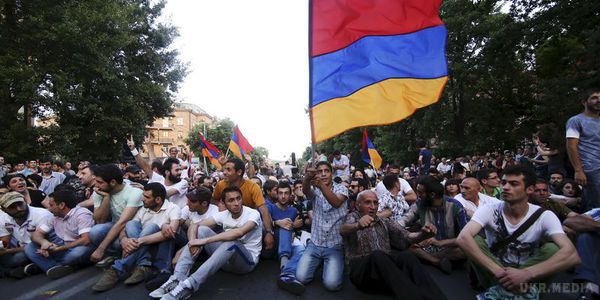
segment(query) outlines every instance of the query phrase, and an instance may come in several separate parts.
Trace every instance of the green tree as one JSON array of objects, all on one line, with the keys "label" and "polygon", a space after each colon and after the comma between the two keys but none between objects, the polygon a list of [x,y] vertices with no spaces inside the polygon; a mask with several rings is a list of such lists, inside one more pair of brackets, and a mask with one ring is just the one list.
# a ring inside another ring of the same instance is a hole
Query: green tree
[{"label": "green tree", "polygon": [[[185,73],[185,68],[179,60],[177,52],[170,47],[177,32],[172,26],[157,22],[165,3],[146,0],[122,0],[58,1],[54,0],[14,1],[0,0],[0,98],[3,108],[0,113],[0,147],[11,160],[38,157],[42,155],[59,155],[75,159],[82,158],[97,161],[114,161],[119,158],[125,137],[131,133],[141,141],[145,133],[145,127],[158,117],[167,116],[170,112],[173,96]],[[42,118],[53,116],[55,125],[45,128],[30,127],[30,118]],[[21,108],[23,115],[16,114]]]},{"label": "green tree", "polygon": [[206,140],[216,146],[223,155],[226,153],[235,124],[228,118],[218,120],[218,121],[213,124],[200,123],[193,126],[189,133],[188,137],[184,141],[197,156],[201,156],[200,146],[198,136],[199,133],[204,135]]}]

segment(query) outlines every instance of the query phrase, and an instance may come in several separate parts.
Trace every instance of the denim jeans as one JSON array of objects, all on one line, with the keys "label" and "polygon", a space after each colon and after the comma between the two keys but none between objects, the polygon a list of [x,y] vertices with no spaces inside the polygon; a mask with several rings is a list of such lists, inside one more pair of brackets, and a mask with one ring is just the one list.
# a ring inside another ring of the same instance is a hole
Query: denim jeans
[{"label": "denim jeans", "polygon": [[[180,281],[180,285],[197,290],[201,284],[205,282],[207,278],[215,273],[220,269],[229,272],[240,274],[248,273],[252,271],[256,265],[253,261],[252,257],[243,244],[237,241],[217,242],[208,244],[203,247],[209,256],[208,260],[201,265],[195,272],[188,277],[188,275],[194,263],[195,259],[191,254],[188,246],[184,247],[174,271],[173,277]],[[198,238],[203,238],[216,235],[216,233],[208,227],[202,225],[198,230]]]},{"label": "denim jeans", "polygon": [[341,289],[343,280],[344,262],[344,256],[342,246],[338,245],[330,248],[317,246],[310,240],[298,264],[296,275],[297,279],[304,284],[312,281],[316,270],[322,262],[323,264],[323,283],[326,289],[332,291],[336,291]]},{"label": "denim jeans", "polygon": [[172,259],[176,250],[186,245],[188,241],[187,239],[187,235],[182,228],[179,228],[176,234],[174,239],[168,239],[154,246],[158,249],[156,249],[156,253],[152,265],[157,268],[158,271],[162,273],[172,273]]},{"label": "denim jeans", "polygon": [[[116,270],[119,275],[122,276],[135,266],[151,266],[150,255],[148,251],[149,245],[143,245],[127,256],[115,261],[112,268]],[[126,234],[128,238],[138,238],[150,235],[160,231],[160,228],[154,223],[147,224],[143,227],[140,221],[134,220],[127,222],[125,228]]]},{"label": "denim jeans", "polygon": [[292,246],[292,253],[291,257],[286,264],[282,270],[280,274],[280,278],[291,279],[295,279],[296,277],[297,267],[300,260],[305,250],[305,246],[299,243]]},{"label": "denim jeans", "polygon": [[583,188],[582,195],[582,212],[585,212],[594,208],[600,207],[600,169],[593,171],[589,172],[585,172],[587,183]]},{"label": "denim jeans", "polygon": [[[0,255],[0,268],[14,268],[27,265],[30,261],[26,256],[25,252],[18,252],[16,253]],[[9,248],[19,248],[19,242],[12,236],[9,242]]]},{"label": "denim jeans", "polygon": [[283,228],[276,228],[274,232],[275,232],[275,238],[278,248],[278,257],[287,256],[289,259],[292,255],[292,245],[294,234],[293,230],[287,230]]},{"label": "denim jeans", "polygon": [[586,232],[578,234],[576,247],[582,263],[578,265],[575,270],[575,281],[586,281],[600,285],[600,234],[593,232]]},{"label": "denim jeans", "polygon": [[[25,247],[25,253],[29,259],[45,272],[51,268],[58,265],[69,266],[78,266],[88,264],[90,263],[90,257],[95,248],[94,246],[90,244],[83,246],[79,246],[63,251],[51,253],[47,258],[36,252],[41,246],[33,241]],[[57,245],[64,245],[64,241],[55,235],[52,237],[47,237],[49,241]]]},{"label": "denim jeans", "polygon": [[[110,230],[115,224],[111,222],[107,222],[109,223],[97,224],[93,226],[89,233],[90,240],[92,245],[96,248],[100,245]],[[120,256],[122,251],[122,250],[118,236],[110,243],[106,250],[107,253],[111,255]]]}]

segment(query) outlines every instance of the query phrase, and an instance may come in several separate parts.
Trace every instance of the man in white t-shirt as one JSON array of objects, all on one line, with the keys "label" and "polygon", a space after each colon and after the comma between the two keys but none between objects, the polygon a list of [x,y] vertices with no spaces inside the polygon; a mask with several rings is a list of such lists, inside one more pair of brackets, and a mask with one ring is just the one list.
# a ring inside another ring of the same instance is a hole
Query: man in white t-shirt
[{"label": "man in white t-shirt", "polygon": [[[408,181],[400,177],[399,176],[401,171],[399,167],[395,165],[390,165],[388,169],[387,175],[393,174],[397,176],[400,183],[400,192],[401,196],[403,196],[405,201],[409,204],[413,204],[417,200],[417,196],[416,194],[408,182]],[[387,189],[381,180],[375,187],[375,192],[380,200],[387,191]]]},{"label": "man in white t-shirt", "polygon": [[186,195],[189,185],[187,181],[182,179],[182,168],[179,160],[175,157],[169,157],[164,161],[159,174],[153,171],[151,165],[146,160],[142,158],[135,146],[133,140],[128,139],[127,143],[133,156],[135,157],[136,163],[145,173],[149,175],[149,183],[156,182],[163,184],[167,191],[167,199],[181,208],[185,206],[187,202]]},{"label": "man in white t-shirt", "polygon": [[[176,232],[179,226],[180,208],[166,199],[166,190],[162,184],[155,182],[145,185],[143,195],[143,207],[139,208],[133,219],[126,224],[125,229],[121,231],[119,238],[123,251],[123,257],[115,261],[111,268],[106,269],[102,277],[91,289],[96,292],[102,292],[110,289],[133,268],[132,274],[123,282],[128,285],[133,285],[142,282],[152,273],[152,263],[148,247],[150,245],[156,246],[170,238],[163,235],[160,229],[164,226],[169,226],[172,231]],[[159,248],[153,260],[156,267],[160,270],[170,269],[171,254]]]},{"label": "man in white t-shirt", "polygon": [[[197,232],[197,236],[190,236],[189,246],[184,248],[175,269],[174,275],[159,288],[151,293],[149,297],[165,299],[187,299],[213,274],[220,269],[239,274],[247,273],[253,270],[258,262],[262,243],[262,234],[261,217],[258,211],[242,205],[242,197],[240,189],[234,185],[223,189],[221,199],[227,210],[218,213],[194,225],[188,232],[192,233]],[[210,257],[195,272],[188,276],[196,258],[203,248]],[[208,227],[220,225],[225,229],[223,233],[217,234]]]},{"label": "man in white t-shirt", "polygon": [[481,188],[479,181],[475,178],[471,177],[467,177],[462,181],[460,185],[461,193],[454,198],[461,203],[465,209],[468,217],[471,218],[478,208],[486,205],[493,204],[497,204],[503,202],[496,198],[486,195],[480,192]]},{"label": "man in white t-shirt", "polygon": [[30,207],[26,203],[23,195],[18,192],[10,192],[0,197],[0,242],[2,246],[0,249],[0,271],[8,271],[8,275],[12,277],[19,278],[34,274],[33,269],[34,264],[28,264],[30,261],[26,256],[23,248],[31,242],[31,233],[36,231],[36,229],[47,223],[53,217],[50,212],[43,208]]},{"label": "man in white t-shirt", "polygon": [[345,155],[341,154],[338,150],[335,150],[333,154],[334,156],[333,160],[332,165],[334,172],[334,177],[350,176],[350,162],[349,158]]},{"label": "man in white t-shirt", "polygon": [[[503,191],[502,195],[504,202],[484,206],[478,209],[459,235],[457,243],[470,258],[479,282],[483,288],[489,288],[487,293],[496,293],[500,298],[504,297],[509,293],[520,293],[527,292],[529,296],[535,296],[539,291],[535,288],[528,289],[528,283],[540,282],[557,273],[572,267],[579,263],[580,259],[573,245],[564,232],[558,219],[551,211],[544,211],[530,227],[514,241],[492,253],[491,249],[494,244],[507,239],[532,215],[541,207],[528,203],[528,198],[534,191],[536,176],[534,171],[523,165],[515,165],[504,170],[502,180]],[[478,235],[482,229],[486,232],[487,242]],[[543,243],[545,239],[553,242]]]}]

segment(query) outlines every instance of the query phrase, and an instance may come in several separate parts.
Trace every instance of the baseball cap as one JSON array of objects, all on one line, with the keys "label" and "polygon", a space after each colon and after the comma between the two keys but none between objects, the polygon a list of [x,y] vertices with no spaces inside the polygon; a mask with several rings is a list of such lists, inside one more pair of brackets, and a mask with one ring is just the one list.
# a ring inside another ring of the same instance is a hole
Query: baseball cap
[{"label": "baseball cap", "polygon": [[19,202],[25,202],[23,195],[17,192],[10,192],[5,194],[0,197],[0,207],[4,208],[8,207],[14,203]]}]

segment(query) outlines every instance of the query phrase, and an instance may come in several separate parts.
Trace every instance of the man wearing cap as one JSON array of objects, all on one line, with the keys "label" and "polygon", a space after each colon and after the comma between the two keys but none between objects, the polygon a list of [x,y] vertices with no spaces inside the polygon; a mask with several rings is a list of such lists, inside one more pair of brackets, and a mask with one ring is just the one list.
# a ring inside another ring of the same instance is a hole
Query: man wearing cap
[{"label": "man wearing cap", "polygon": [[21,278],[35,273],[36,268],[34,264],[28,264],[29,260],[24,253],[24,247],[31,242],[31,232],[33,232],[40,226],[47,223],[52,217],[52,214],[45,209],[41,208],[31,207],[26,204],[24,196],[17,192],[10,192],[0,197],[0,208],[3,210],[0,213],[0,241],[2,246],[0,248],[0,267],[3,271],[10,268],[8,275],[12,277]]}]

